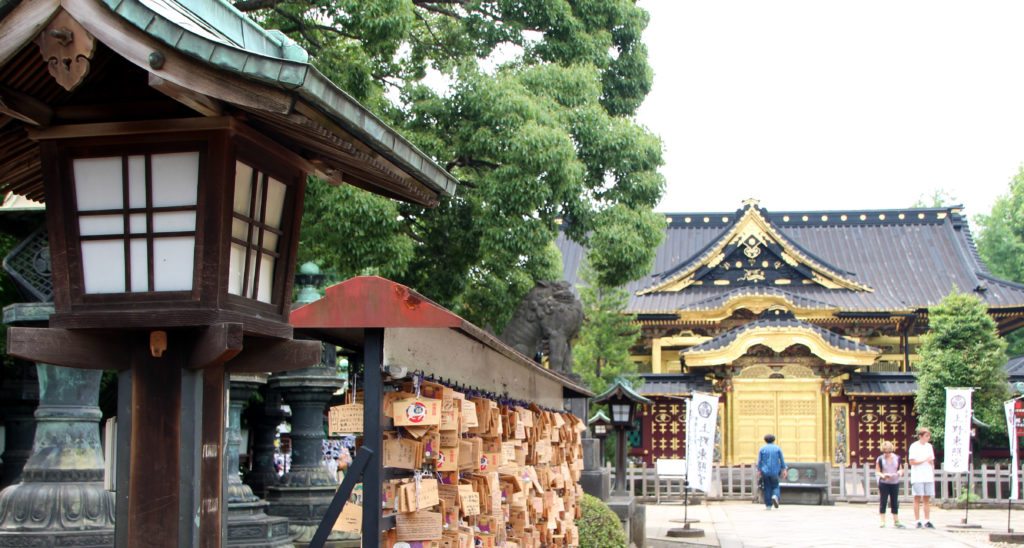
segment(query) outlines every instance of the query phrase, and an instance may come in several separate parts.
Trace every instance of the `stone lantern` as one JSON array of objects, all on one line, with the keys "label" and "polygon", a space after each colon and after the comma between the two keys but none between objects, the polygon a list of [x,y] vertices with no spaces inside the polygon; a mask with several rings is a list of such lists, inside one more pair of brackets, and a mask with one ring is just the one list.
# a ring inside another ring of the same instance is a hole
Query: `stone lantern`
[{"label": "stone lantern", "polygon": [[645,517],[644,506],[636,504],[635,498],[628,488],[626,478],[626,443],[627,431],[633,429],[633,422],[639,405],[651,405],[651,401],[636,392],[620,378],[603,393],[593,399],[594,404],[607,404],[611,412],[611,425],[616,429],[617,437],[615,482],[608,505],[617,515],[624,526],[631,541],[637,542],[643,536]]},{"label": "stone lantern", "polygon": [[594,398],[593,403],[598,404],[607,404],[611,411],[611,417],[610,424],[617,430],[616,471],[615,484],[613,490],[613,495],[622,496],[630,495],[626,487],[626,431],[633,429],[633,421],[639,405],[650,405],[651,401],[635,392],[621,379],[617,379],[613,385],[603,393]]}]

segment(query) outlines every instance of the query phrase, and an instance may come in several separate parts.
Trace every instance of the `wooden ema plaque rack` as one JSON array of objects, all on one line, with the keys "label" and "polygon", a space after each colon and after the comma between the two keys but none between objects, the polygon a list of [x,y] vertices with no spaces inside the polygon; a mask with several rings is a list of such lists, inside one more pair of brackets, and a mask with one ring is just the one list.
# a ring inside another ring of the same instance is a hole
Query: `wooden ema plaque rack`
[{"label": "wooden ema plaque rack", "polygon": [[[357,520],[347,501],[361,472],[363,501],[359,531],[365,536],[376,536],[380,546],[503,546],[577,545],[579,537],[575,524],[582,492],[578,482],[582,468],[581,432],[587,427],[581,419],[563,410],[567,399],[592,397],[589,391],[525,358],[487,333],[404,286],[378,277],[358,277],[328,288],[324,299],[295,310],[290,317],[297,333],[356,350],[364,369],[356,399],[363,409],[362,445],[312,545],[324,541],[332,526],[353,530]],[[336,423],[353,425],[353,408],[335,411]]]}]

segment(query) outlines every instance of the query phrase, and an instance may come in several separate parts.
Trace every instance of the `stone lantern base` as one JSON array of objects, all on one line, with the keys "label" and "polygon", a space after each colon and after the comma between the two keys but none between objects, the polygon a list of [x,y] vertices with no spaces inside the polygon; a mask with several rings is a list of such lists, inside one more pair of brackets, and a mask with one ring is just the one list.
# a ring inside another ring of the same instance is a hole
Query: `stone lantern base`
[{"label": "stone lantern base", "polygon": [[232,503],[227,524],[228,532],[226,546],[240,546],[256,548],[280,548],[284,546],[293,546],[290,542],[292,535],[289,530],[288,519],[281,517],[269,516],[265,513],[268,503],[262,500],[246,503]]}]

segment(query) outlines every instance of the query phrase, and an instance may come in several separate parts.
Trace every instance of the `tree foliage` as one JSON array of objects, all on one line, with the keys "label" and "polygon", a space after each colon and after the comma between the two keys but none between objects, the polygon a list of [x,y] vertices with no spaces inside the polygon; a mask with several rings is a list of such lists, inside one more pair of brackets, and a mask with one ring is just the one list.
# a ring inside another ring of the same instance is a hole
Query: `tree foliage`
[{"label": "tree foliage", "polygon": [[1002,404],[1009,396],[1006,373],[1003,368],[1006,364],[1005,343],[998,335],[995,322],[988,314],[985,304],[975,296],[953,292],[929,310],[929,332],[924,335],[919,352],[922,360],[917,369],[918,391],[916,395],[915,406],[921,424],[932,429],[934,442],[941,444],[943,438],[946,400],[945,387],[974,387],[972,402],[975,417],[993,427],[990,434],[1005,433],[1005,422]]},{"label": "tree foliage", "polygon": [[579,286],[580,298],[583,305],[585,318],[576,344],[573,348],[574,372],[581,377],[588,387],[596,393],[604,392],[618,377],[635,377],[638,366],[630,359],[630,347],[637,342],[640,331],[639,326],[634,323],[635,316],[623,313],[628,302],[628,293],[620,287],[608,287],[598,282],[593,270],[586,263],[581,270],[581,278],[586,285]]},{"label": "tree foliage", "polygon": [[604,284],[620,285],[647,272],[663,228],[653,211],[665,184],[656,170],[663,163],[661,141],[631,118],[650,89],[652,76],[641,35],[649,16],[631,0],[494,0],[239,0],[235,6],[256,16],[267,27],[281,29],[306,47],[318,68],[453,173],[462,183],[457,195],[432,210],[311,184],[299,260],[316,260],[326,271],[348,276],[369,267],[409,285],[478,323],[500,329],[535,280],[557,276],[560,260],[552,245],[560,218],[570,236],[595,252],[594,269]]},{"label": "tree foliage", "polygon": [[[1024,167],[1021,167],[1009,183],[1009,192],[997,198],[989,215],[978,215],[975,220],[982,230],[977,238],[978,249],[982,258],[992,273],[998,277],[1019,283],[1024,283]],[[1012,356],[1024,354],[1024,330],[1018,330],[1007,335],[1008,354]]]}]

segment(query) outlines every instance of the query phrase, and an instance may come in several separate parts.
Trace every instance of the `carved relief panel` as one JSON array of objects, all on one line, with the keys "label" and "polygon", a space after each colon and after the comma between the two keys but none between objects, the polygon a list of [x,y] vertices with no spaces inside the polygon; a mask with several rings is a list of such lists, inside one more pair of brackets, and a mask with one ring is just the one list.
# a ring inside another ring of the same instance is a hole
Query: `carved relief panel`
[{"label": "carved relief panel", "polygon": [[881,396],[857,398],[854,403],[854,409],[851,424],[851,432],[856,450],[851,451],[850,462],[858,464],[871,463],[881,454],[880,446],[882,441],[890,441],[894,443],[897,453],[906,460],[906,452],[912,440],[912,413],[913,399],[908,396]]}]

